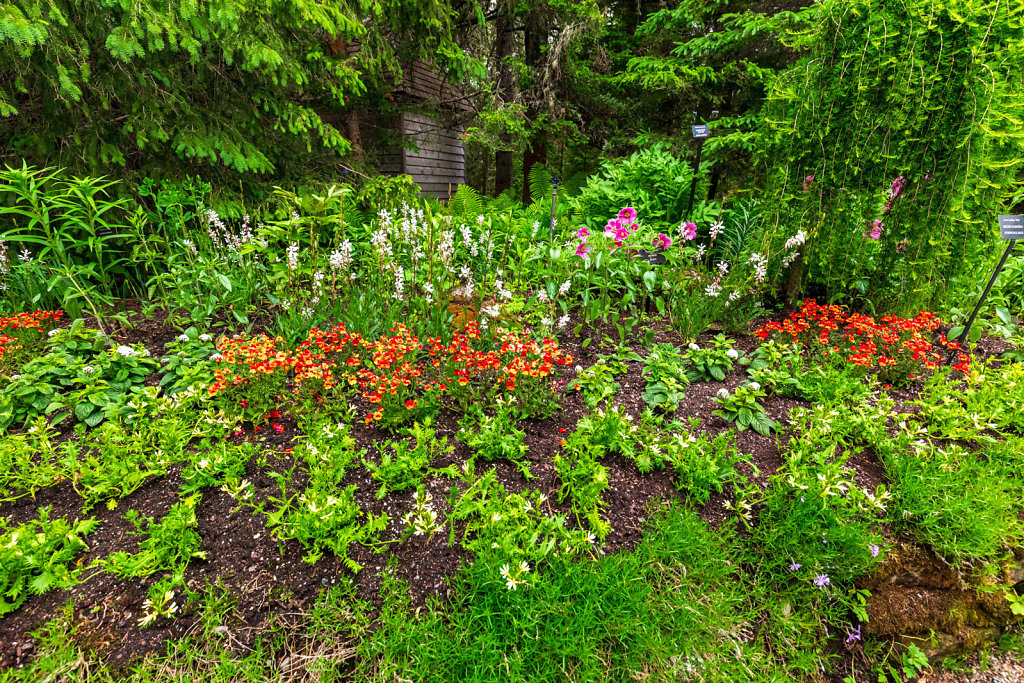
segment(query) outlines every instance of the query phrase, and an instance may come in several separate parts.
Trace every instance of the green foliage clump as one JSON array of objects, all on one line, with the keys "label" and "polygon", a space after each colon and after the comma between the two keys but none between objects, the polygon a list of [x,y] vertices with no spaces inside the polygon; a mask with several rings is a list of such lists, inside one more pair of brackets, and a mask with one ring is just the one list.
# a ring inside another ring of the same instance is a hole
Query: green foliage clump
[{"label": "green foliage clump", "polygon": [[489,416],[478,409],[468,411],[460,422],[460,431],[455,435],[474,451],[474,457],[481,457],[485,460],[508,460],[514,464],[528,481],[533,478],[528,465],[523,458],[527,451],[525,443],[525,432],[515,426],[522,415],[511,399],[505,400],[496,400],[495,416]]},{"label": "green foliage clump", "polygon": [[[847,0],[821,2],[817,21],[801,40],[811,53],[772,82],[765,113],[770,209],[762,250],[791,253],[790,295],[795,297],[803,275],[804,287],[824,290],[829,298],[853,295],[905,313],[948,301],[956,281],[970,278],[995,234],[994,217],[1016,191],[1023,156],[1019,122],[1024,114],[1024,47],[1020,35],[1021,6],[992,1],[973,3],[968,10],[959,2]],[[807,239],[797,258],[789,240],[800,233]]]},{"label": "green foliage clump", "polygon": [[10,613],[22,605],[31,594],[39,595],[52,589],[65,588],[75,583],[79,569],[69,569],[68,565],[77,554],[88,547],[83,539],[100,523],[93,519],[71,522],[61,518],[50,520],[50,507],[44,507],[39,509],[39,518],[11,529],[7,519],[0,518],[0,617]]},{"label": "green foliage clump", "polygon": [[661,409],[670,412],[677,410],[681,400],[685,399],[685,388],[690,382],[689,372],[685,369],[685,358],[674,345],[666,343],[655,344],[648,356],[644,360],[643,374],[648,382],[642,397],[649,407]]},{"label": "green foliage clump", "polygon": [[389,493],[397,492],[418,486],[425,475],[424,468],[440,455],[453,451],[454,447],[447,444],[447,437],[437,438],[435,430],[427,424],[421,426],[417,423],[406,430],[410,438],[405,440],[392,441],[381,449],[381,460],[377,464],[364,459],[363,463],[370,472],[373,479],[381,483],[376,495],[378,499],[383,498]]}]

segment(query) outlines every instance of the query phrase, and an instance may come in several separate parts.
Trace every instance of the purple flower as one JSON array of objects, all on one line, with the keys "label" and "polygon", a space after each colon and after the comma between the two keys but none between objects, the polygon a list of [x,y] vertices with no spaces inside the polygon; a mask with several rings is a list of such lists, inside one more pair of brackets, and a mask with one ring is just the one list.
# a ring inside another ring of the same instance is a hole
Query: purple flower
[{"label": "purple flower", "polygon": [[619,211],[617,217],[621,220],[630,223],[634,222],[637,216],[637,212],[633,207],[627,206]]},{"label": "purple flower", "polygon": [[653,240],[654,245],[662,249],[668,249],[672,243],[672,239],[663,233],[659,233]]},{"label": "purple flower", "polygon": [[851,631],[847,631],[847,637],[845,642],[848,644],[857,641],[861,640],[861,625],[858,624],[857,628]]},{"label": "purple flower", "polygon": [[790,572],[794,572],[798,570],[803,566],[795,561],[789,565],[788,569]]},{"label": "purple flower", "polygon": [[685,241],[687,241],[695,239],[697,232],[697,226],[691,222],[684,222],[680,227],[680,232],[681,238]]},{"label": "purple flower", "polygon": [[827,574],[820,574],[815,577],[814,581],[814,585],[822,589],[825,587],[830,585],[830,579]]},{"label": "purple flower", "polygon": [[879,555],[879,546],[875,544],[872,544],[868,546],[872,556],[873,557],[877,558]]}]

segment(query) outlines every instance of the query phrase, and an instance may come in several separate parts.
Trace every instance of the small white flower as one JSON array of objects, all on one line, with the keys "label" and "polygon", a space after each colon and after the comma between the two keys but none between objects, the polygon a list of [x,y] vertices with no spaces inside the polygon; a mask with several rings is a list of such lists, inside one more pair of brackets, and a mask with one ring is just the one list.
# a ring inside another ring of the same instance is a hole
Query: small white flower
[{"label": "small white flower", "polygon": [[183,333],[177,337],[177,340],[181,342],[188,342],[191,340],[190,339],[187,334]]},{"label": "small white flower", "polygon": [[730,395],[729,391],[725,388],[721,388],[717,393],[717,396],[722,399],[728,398]]},{"label": "small white flower", "polygon": [[761,385],[757,382],[756,381],[754,382],[750,382],[748,385],[751,389],[755,391],[759,391],[761,389]]},{"label": "small white flower", "polygon": [[726,353],[727,357],[735,361],[738,357],[738,352],[734,349],[729,349]]},{"label": "small white flower", "polygon": [[59,334],[60,330],[55,329],[51,330],[47,333],[47,336],[51,338]]},{"label": "small white flower", "polygon": [[86,366],[82,368],[82,372],[85,374],[92,374],[95,370],[96,369],[92,366]]},{"label": "small white flower", "polygon": [[688,346],[689,349],[693,351],[699,351],[700,347],[695,343],[691,342]]},{"label": "small white flower", "polygon": [[116,353],[126,358],[137,356],[137,352],[129,346],[121,345],[116,348]]},{"label": "small white flower", "polygon": [[208,342],[212,340],[212,336],[204,333],[204,334],[199,335],[198,339],[202,342]]},{"label": "small white flower", "polygon": [[215,353],[210,355],[210,360],[215,362],[219,361],[224,357],[219,353]]}]

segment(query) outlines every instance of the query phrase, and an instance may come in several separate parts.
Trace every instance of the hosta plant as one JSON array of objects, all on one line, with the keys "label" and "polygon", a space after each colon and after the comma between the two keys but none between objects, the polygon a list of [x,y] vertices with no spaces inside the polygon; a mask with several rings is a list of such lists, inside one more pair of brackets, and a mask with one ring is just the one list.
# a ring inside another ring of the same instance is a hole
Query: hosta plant
[{"label": "hosta plant", "polygon": [[740,432],[750,428],[766,437],[778,424],[769,418],[760,402],[766,395],[757,382],[747,382],[737,387],[732,394],[726,389],[721,389],[714,400],[722,407],[713,413],[730,422],[735,423]]},{"label": "hosta plant", "polygon": [[724,381],[726,376],[733,368],[734,364],[740,357],[739,351],[732,347],[733,340],[720,334],[715,336],[710,346],[701,347],[695,343],[690,343],[684,356],[689,365],[686,372],[687,377],[691,382],[702,381]]}]

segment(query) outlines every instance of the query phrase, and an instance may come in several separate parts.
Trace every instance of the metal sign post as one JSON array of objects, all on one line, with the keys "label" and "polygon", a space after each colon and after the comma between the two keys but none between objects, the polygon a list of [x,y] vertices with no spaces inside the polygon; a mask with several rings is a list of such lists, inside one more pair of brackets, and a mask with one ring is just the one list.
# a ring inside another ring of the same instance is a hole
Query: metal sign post
[{"label": "metal sign post", "polygon": [[691,125],[692,137],[698,141],[697,153],[694,165],[690,194],[686,212],[684,219],[690,217],[698,179],[703,146],[706,138],[710,137],[710,129],[707,124]]},{"label": "metal sign post", "polygon": [[999,215],[1000,238],[1010,240],[1007,248],[963,330],[955,342],[958,347],[951,350],[946,360],[948,366],[958,354],[960,345],[969,337],[969,331],[1008,258],[1015,246],[1017,240],[1024,239],[1024,215]]},{"label": "metal sign post", "polygon": [[550,221],[549,234],[549,241],[553,242],[555,221],[557,198],[557,192],[560,181],[559,177],[556,175],[551,175],[552,191],[552,200]]}]

